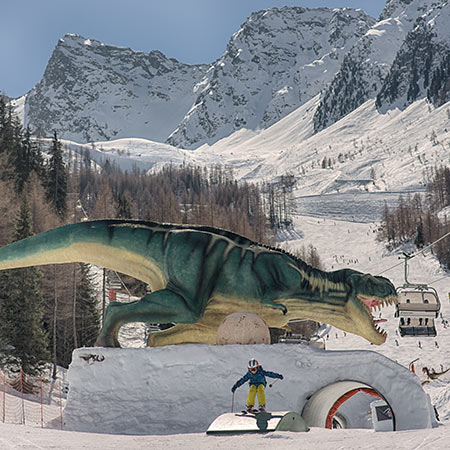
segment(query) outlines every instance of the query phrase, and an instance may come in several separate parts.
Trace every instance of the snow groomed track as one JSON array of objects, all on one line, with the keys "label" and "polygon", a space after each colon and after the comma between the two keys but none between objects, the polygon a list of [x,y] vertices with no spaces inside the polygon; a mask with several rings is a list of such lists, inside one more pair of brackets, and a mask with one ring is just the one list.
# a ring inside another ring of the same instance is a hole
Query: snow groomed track
[{"label": "snow groomed track", "polygon": [[[371,389],[388,404],[392,412],[395,430],[430,428],[435,424],[434,414],[429,397],[423,390],[418,377],[404,367],[373,351],[324,351],[300,345],[277,344],[273,345],[229,345],[225,346],[189,345],[134,349],[88,348],[75,350],[68,375],[70,386],[68,400],[64,411],[65,429],[81,431],[132,434],[164,434],[205,432],[216,417],[231,412],[232,395],[230,388],[246,371],[247,361],[254,356],[266,369],[282,373],[285,379],[266,389],[268,411],[295,411],[304,417],[308,426],[318,427],[325,426],[330,410],[346,393],[359,388]],[[245,385],[236,391],[234,404],[237,411],[244,408],[248,389]]]}]

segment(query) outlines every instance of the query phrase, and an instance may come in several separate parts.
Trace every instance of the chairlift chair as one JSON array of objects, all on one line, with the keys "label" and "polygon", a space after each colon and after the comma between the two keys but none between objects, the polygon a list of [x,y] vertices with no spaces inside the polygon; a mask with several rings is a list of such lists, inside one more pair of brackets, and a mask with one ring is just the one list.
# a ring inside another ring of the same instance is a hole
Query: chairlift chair
[{"label": "chairlift chair", "polygon": [[432,287],[425,284],[413,284],[408,282],[407,277],[407,261],[409,257],[405,253],[405,281],[404,285],[396,289],[398,297],[398,303],[396,307],[395,317],[399,317],[399,332],[401,337],[410,336],[437,336],[434,319],[438,318],[441,305],[437,291]]},{"label": "chairlift chair", "polygon": [[438,295],[436,291],[433,287],[425,285],[406,285],[397,288],[398,302],[396,308],[395,317],[399,317],[399,328],[400,336],[437,336],[434,319],[438,317],[440,309],[440,303]]}]

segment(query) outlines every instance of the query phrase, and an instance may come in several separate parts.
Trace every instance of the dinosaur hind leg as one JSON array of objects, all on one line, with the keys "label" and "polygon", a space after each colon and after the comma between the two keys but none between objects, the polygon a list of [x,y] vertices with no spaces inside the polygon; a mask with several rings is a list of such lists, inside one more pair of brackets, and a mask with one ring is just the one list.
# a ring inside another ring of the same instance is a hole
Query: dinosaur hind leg
[{"label": "dinosaur hind leg", "polygon": [[112,302],[106,310],[104,323],[96,342],[95,346],[114,347],[120,347],[117,337],[120,327],[126,323],[135,322],[162,323],[174,322],[177,323],[194,323],[198,321],[200,317],[199,312],[194,312],[189,306],[189,301],[182,296],[168,289],[164,289],[148,294],[138,301],[129,303]]}]

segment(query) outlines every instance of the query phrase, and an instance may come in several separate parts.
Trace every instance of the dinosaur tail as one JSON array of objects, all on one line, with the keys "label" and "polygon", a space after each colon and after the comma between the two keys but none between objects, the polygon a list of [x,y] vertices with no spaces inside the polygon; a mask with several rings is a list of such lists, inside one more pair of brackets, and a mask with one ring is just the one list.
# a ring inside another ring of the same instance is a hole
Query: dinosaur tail
[{"label": "dinosaur tail", "polygon": [[90,263],[114,269],[118,266],[118,261],[117,253],[125,253],[117,239],[113,245],[109,229],[110,221],[94,221],[92,222],[84,222],[67,225],[47,231],[0,248],[0,270],[41,265],[79,262]]},{"label": "dinosaur tail", "polygon": [[75,255],[73,244],[76,227],[71,225],[52,230],[21,240],[0,248],[0,270],[17,268],[48,264],[54,264],[70,262],[77,260],[79,255]]},{"label": "dinosaur tail", "polygon": [[158,269],[140,249],[145,246],[136,235],[132,240],[129,232],[132,226],[127,222],[124,227],[119,220],[101,220],[97,221],[76,223],[50,230],[0,248],[0,270],[43,265],[80,262],[97,265],[124,273],[149,283],[153,280],[156,286],[164,286],[165,280]]}]

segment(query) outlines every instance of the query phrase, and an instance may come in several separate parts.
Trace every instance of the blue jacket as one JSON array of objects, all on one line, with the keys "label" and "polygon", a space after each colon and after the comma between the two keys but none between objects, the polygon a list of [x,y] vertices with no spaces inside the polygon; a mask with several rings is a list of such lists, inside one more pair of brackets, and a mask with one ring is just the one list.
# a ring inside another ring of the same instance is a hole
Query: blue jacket
[{"label": "blue jacket", "polygon": [[282,375],[274,372],[269,371],[265,371],[262,366],[258,366],[257,372],[253,374],[249,371],[240,379],[234,385],[232,390],[234,390],[242,385],[247,381],[249,381],[249,384],[257,386],[263,384],[265,387],[267,383],[265,377],[284,379]]}]

